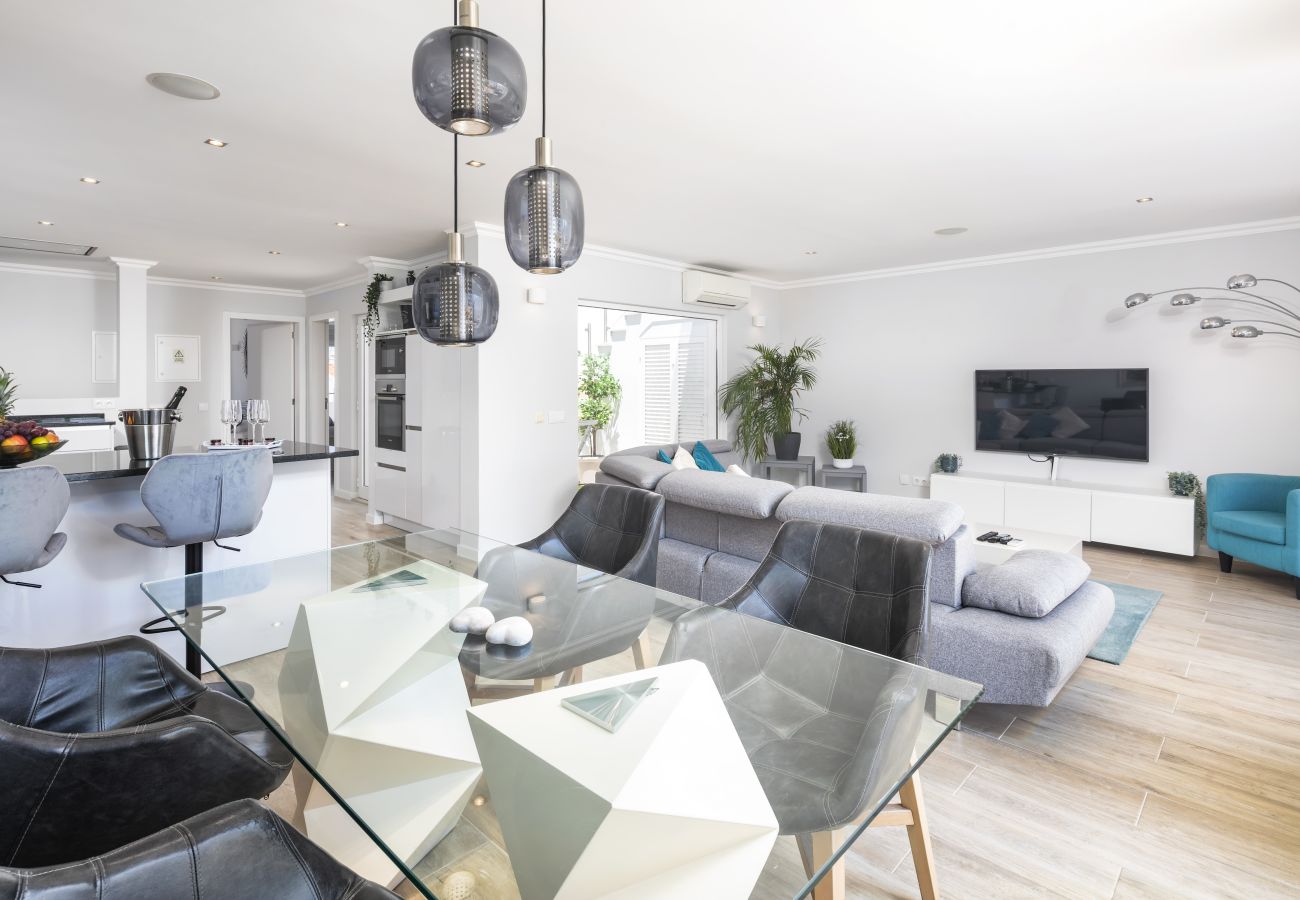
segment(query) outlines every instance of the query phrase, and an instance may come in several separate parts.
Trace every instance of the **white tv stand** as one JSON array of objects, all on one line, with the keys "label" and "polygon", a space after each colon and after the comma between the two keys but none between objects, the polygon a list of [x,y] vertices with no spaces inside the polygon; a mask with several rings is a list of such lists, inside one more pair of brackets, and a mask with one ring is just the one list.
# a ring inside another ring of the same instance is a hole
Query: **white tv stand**
[{"label": "white tv stand", "polygon": [[966,521],[986,523],[1011,530],[1016,528],[1072,536],[1081,540],[1191,556],[1196,554],[1194,499],[1172,495],[1162,489],[1089,483],[1005,475],[970,473],[935,473],[931,478],[930,498],[951,501],[964,508]]}]

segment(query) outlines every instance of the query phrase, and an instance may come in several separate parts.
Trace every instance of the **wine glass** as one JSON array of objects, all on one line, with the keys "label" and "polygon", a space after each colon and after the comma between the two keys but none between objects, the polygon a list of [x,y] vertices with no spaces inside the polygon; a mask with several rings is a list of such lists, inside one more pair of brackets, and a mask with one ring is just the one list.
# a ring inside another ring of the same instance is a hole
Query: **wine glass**
[{"label": "wine glass", "polygon": [[269,401],[265,400],[257,400],[258,416],[258,421],[262,426],[262,441],[266,442],[265,429],[265,425],[269,422],[270,414]]},{"label": "wine glass", "polygon": [[221,400],[220,419],[228,428],[230,445],[236,443],[235,436],[235,426],[242,420],[242,407],[239,401],[231,400]]}]

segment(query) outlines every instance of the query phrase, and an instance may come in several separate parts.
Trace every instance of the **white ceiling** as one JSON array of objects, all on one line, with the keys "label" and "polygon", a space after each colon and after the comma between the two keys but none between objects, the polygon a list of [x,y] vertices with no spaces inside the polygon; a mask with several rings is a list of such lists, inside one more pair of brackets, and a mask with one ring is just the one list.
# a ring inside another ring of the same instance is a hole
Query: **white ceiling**
[{"label": "white ceiling", "polygon": [[[1038,0],[818,3],[567,0],[551,3],[550,129],[558,165],[575,173],[585,192],[589,242],[781,280],[788,280],[1296,215],[1300,208],[1300,4],[1291,0],[1103,0],[1065,5]],[[0,17],[0,235],[97,244],[101,253],[159,260],[156,275],[303,288],[357,273],[358,256],[416,257],[440,247],[450,220],[451,137],[422,119],[410,95],[411,52],[423,33],[450,22],[452,2],[312,0],[115,0],[6,3]],[[462,140],[462,157],[487,160],[485,169],[462,168],[462,220],[497,222],[508,176],[529,163],[539,121],[538,0],[482,0],[482,25],[510,39],[529,62],[533,99],[524,122],[503,136]],[[143,77],[154,70],[188,73],[218,84],[223,96],[209,103],[177,99],[148,87]],[[945,225],[971,229],[957,238],[933,235]],[[204,146],[207,136],[231,142],[223,151]],[[25,256],[28,261],[57,264],[67,257]]]}]

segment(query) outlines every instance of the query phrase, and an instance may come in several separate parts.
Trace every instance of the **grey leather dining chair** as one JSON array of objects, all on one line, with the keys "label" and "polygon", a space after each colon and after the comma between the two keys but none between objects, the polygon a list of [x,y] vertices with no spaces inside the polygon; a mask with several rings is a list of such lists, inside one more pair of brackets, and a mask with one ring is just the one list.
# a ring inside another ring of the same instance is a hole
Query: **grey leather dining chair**
[{"label": "grey leather dining chair", "polygon": [[[709,668],[784,834],[796,835],[809,877],[825,864],[872,805],[897,786],[889,778],[909,767],[927,703],[924,670],[929,604],[926,587],[931,555],[930,544],[882,532],[797,520],[784,523],[764,561],[740,590],[717,606],[688,611],[674,625],[659,663],[696,658]],[[936,896],[930,846],[918,776],[914,775],[898,788],[897,801],[874,819],[872,825],[906,825],[922,898]],[[844,897],[844,863],[838,860],[813,891],[815,899]],[[822,639],[789,640],[786,633],[790,627]]]},{"label": "grey leather dining chair", "polygon": [[254,800],[239,800],[207,811],[101,855],[51,867],[23,868],[0,865],[0,900],[72,900],[76,898],[128,898],[132,900],[267,900],[400,900],[397,895],[347,869],[267,808]]},{"label": "grey leather dining chair", "polygon": [[[249,534],[257,527],[272,483],[272,459],[269,449],[251,448],[247,450],[164,456],[151,466],[140,488],[142,502],[158,523],[154,525],[117,524],[114,530],[119,536],[150,548],[185,547],[185,575],[203,572],[203,544],[210,541],[223,549],[238,551],[220,541]],[[202,610],[202,580],[188,578],[184,597],[188,624],[197,631],[204,616],[220,614],[220,608]],[[165,616],[146,622],[141,633],[154,634],[177,630]],[[192,644],[186,643],[186,666],[193,675],[201,674],[199,653]]]},{"label": "grey leather dining chair", "polygon": [[66,546],[67,536],[57,530],[69,507],[70,493],[68,482],[61,472],[50,466],[36,466],[0,471],[0,581],[14,586],[40,588],[40,584],[24,581],[12,581],[6,576],[32,571],[48,565]]}]

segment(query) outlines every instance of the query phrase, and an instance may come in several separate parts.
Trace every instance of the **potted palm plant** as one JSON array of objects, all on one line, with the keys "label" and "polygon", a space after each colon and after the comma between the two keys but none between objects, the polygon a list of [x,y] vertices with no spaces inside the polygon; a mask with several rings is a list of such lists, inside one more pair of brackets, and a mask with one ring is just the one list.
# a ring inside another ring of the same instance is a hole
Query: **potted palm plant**
[{"label": "potted palm plant", "polygon": [[756,354],[755,358],[720,389],[719,402],[725,414],[736,417],[736,447],[744,459],[754,463],[767,456],[770,438],[776,459],[793,460],[798,458],[801,435],[793,430],[793,417],[806,418],[806,411],[796,406],[798,395],[816,385],[815,363],[820,351],[821,339],[810,338],[783,351],[780,346],[758,344],[747,348]]},{"label": "potted palm plant", "polygon": [[852,420],[840,420],[833,423],[828,429],[825,435],[826,444],[832,455],[832,467],[837,468],[851,468],[854,464],[853,457],[857,447],[856,425]]}]

